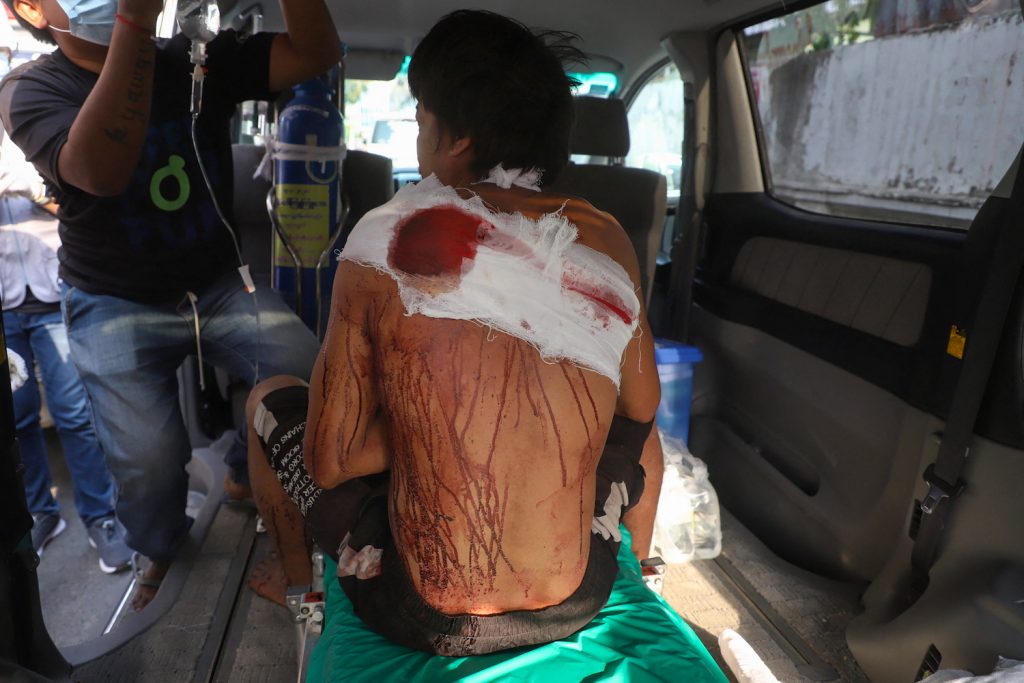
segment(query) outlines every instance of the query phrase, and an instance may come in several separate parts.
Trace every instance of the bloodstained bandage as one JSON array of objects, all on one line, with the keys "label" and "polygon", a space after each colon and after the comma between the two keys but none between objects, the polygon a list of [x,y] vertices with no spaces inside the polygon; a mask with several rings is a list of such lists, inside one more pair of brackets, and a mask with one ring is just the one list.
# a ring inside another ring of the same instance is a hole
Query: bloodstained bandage
[{"label": "bloodstained bandage", "polygon": [[446,275],[460,276],[465,262],[472,263],[476,256],[478,244],[495,226],[475,215],[453,206],[438,206],[417,211],[403,220],[395,227],[394,238],[389,248],[388,264],[394,269],[411,275],[432,276]]},{"label": "bloodstained bandage", "polygon": [[566,360],[604,375],[619,385],[622,354],[638,326],[639,302],[627,272],[609,256],[576,242],[577,230],[560,212],[546,214],[535,220],[491,211],[478,196],[465,199],[433,176],[402,188],[390,202],[367,213],[351,233],[340,258],[376,268],[395,279],[406,313],[439,318],[476,321],[531,343],[547,360]]}]

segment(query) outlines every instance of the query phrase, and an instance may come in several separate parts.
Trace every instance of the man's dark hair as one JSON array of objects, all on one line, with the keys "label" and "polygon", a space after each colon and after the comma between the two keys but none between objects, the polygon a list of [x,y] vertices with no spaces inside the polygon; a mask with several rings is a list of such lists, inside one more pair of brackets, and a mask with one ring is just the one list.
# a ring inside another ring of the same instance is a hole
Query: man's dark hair
[{"label": "man's dark hair", "polygon": [[578,84],[565,73],[564,63],[583,63],[583,53],[570,44],[578,35],[556,31],[533,32],[521,23],[490,12],[461,10],[443,17],[417,46],[410,62],[408,77],[412,96],[437,118],[443,130],[455,138],[470,137],[475,155],[473,171],[481,176],[499,163],[508,168],[542,168],[544,184],[552,182],[567,164],[574,114],[572,88]]},{"label": "man's dark hair", "polygon": [[18,13],[14,11],[13,0],[2,0],[3,4],[16,19],[21,26],[25,29],[38,41],[43,43],[52,45],[56,44],[52,36],[48,30],[35,27],[22,18]]}]

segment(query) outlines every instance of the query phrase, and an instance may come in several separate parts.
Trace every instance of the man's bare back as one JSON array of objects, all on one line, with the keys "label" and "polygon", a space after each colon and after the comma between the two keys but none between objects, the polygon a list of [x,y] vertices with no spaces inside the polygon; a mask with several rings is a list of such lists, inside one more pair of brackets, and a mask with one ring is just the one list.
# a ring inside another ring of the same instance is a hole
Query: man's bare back
[{"label": "man's bare back", "polygon": [[[372,268],[344,261],[337,277],[347,283],[334,305],[337,313],[363,328],[370,351],[329,355],[322,372],[374,378],[390,454],[392,481],[390,499],[392,535],[417,590],[426,602],[445,614],[488,614],[541,608],[561,602],[577,588],[587,567],[595,494],[595,471],[617,403],[617,388],[609,378],[565,361],[547,362],[530,343],[473,322],[407,315],[393,278]],[[584,202],[554,195],[486,184],[471,188],[493,209],[534,219],[560,210],[578,228],[577,242],[606,253],[627,239],[616,222]],[[325,381],[324,405],[342,406]],[[636,283],[636,264],[625,264],[632,279]],[[437,287],[445,287],[443,274],[437,274]],[[346,411],[360,413],[359,406],[345,405]],[[424,262],[437,263],[439,258],[427,256]]]},{"label": "man's bare back", "polygon": [[374,336],[388,350],[379,355],[379,371],[392,448],[392,534],[423,600],[444,612],[485,614],[543,607],[560,602],[577,588],[587,563],[595,494],[594,474],[615,406],[615,388],[608,379],[564,363],[546,364],[530,344],[467,322],[404,316],[396,296],[391,298]]}]

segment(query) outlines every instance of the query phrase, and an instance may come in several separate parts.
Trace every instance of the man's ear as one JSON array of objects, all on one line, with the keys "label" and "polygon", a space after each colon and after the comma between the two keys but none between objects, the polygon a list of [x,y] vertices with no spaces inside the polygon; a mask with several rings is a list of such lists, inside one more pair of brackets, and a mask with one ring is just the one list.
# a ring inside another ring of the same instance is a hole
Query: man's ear
[{"label": "man's ear", "polygon": [[452,157],[458,157],[468,153],[472,145],[471,139],[467,136],[454,140],[448,150],[448,155]]},{"label": "man's ear", "polygon": [[44,29],[48,27],[48,22],[43,14],[39,0],[13,0],[13,8],[16,13],[35,28]]}]

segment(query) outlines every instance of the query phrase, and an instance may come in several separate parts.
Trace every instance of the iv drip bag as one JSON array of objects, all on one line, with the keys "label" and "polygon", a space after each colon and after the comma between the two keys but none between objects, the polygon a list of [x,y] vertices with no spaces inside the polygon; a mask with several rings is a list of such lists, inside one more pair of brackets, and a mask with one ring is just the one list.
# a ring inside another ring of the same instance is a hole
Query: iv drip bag
[{"label": "iv drip bag", "polygon": [[176,16],[178,24],[183,34],[193,42],[208,43],[215,38],[220,29],[220,12],[216,0],[179,0]]}]

